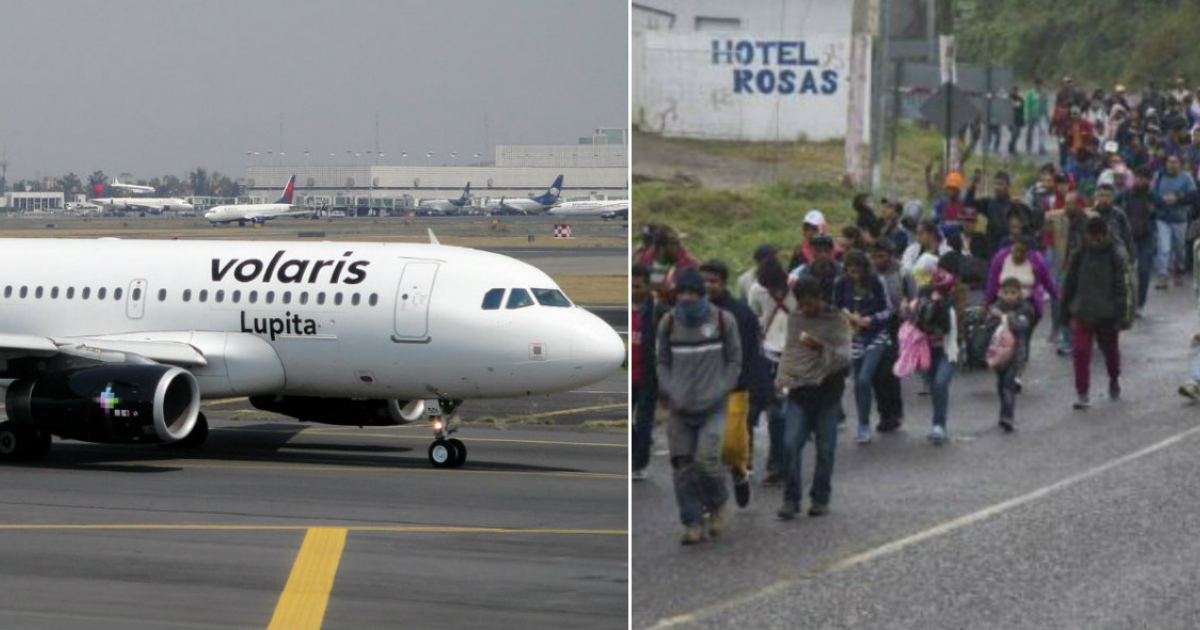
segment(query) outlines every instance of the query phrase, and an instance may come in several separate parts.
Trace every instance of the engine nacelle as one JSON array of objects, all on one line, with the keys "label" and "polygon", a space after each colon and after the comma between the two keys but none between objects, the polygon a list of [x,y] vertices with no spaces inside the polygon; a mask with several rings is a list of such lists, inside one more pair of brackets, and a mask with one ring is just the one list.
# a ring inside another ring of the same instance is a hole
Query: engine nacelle
[{"label": "engine nacelle", "polygon": [[200,389],[194,376],[183,368],[154,364],[143,365],[111,364],[52,373],[16,381],[7,389],[6,400],[7,414],[11,421],[32,424],[61,438],[100,443],[171,443],[187,437],[196,424],[200,408]]},{"label": "engine nacelle", "polygon": [[407,424],[419,418],[421,413],[414,415],[405,408],[405,401],[378,399],[333,398],[302,396],[251,396],[249,400],[253,406],[259,409],[292,417],[305,421],[336,425],[355,426],[390,426]]}]

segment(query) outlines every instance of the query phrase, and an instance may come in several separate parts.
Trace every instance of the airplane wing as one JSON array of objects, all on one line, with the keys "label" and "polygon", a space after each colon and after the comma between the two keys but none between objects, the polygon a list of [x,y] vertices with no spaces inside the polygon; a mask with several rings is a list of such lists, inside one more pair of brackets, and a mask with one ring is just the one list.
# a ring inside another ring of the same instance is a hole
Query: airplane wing
[{"label": "airplane wing", "polygon": [[106,337],[70,337],[54,338],[34,335],[0,334],[0,357],[7,360],[29,357],[45,358],[54,357],[73,358],[95,363],[159,363],[184,367],[199,367],[208,365],[208,361],[200,351],[190,344],[178,341],[146,339],[129,339]]}]

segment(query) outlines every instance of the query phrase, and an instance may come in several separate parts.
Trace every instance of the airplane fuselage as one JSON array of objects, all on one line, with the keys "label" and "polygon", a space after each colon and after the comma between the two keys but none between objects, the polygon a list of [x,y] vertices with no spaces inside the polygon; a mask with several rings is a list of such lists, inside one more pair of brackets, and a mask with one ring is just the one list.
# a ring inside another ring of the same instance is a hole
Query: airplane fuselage
[{"label": "airplane fuselage", "polygon": [[205,218],[214,223],[244,222],[262,221],[287,215],[293,215],[291,204],[281,203],[274,203],[270,204],[237,204],[214,207],[205,213]]},{"label": "airplane fuselage", "polygon": [[[558,287],[544,272],[503,255],[450,246],[394,243],[1,239],[0,264],[8,270],[0,284],[0,333],[61,339],[80,336],[129,341],[171,341],[189,344],[204,354],[208,365],[191,368],[204,398],[269,394],[386,399],[510,397],[561,391],[598,381],[620,367],[625,348],[613,330],[593,314],[556,297]],[[499,308],[485,308],[488,294],[497,297]]]},{"label": "airplane fuselage", "polygon": [[561,203],[547,211],[550,215],[566,217],[598,217],[608,212],[613,212],[623,209],[628,210],[630,204],[629,200],[588,200],[586,201],[574,201]]}]

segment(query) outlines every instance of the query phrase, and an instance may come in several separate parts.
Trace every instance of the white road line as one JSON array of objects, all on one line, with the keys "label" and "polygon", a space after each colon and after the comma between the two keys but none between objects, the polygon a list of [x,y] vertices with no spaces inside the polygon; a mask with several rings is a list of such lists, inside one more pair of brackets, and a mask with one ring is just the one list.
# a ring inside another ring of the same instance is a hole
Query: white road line
[{"label": "white road line", "polygon": [[746,605],[759,603],[784,592],[788,588],[820,576],[844,571],[937,537],[945,535],[991,518],[1083,482],[1113,469],[1135,461],[1176,444],[1200,432],[1199,425],[1149,446],[1031,492],[942,523],[917,533],[845,558],[823,568],[807,573],[799,578],[779,581],[750,593],[698,609],[693,612],[661,619],[651,626],[649,630],[665,629],[694,623],[705,617]]}]

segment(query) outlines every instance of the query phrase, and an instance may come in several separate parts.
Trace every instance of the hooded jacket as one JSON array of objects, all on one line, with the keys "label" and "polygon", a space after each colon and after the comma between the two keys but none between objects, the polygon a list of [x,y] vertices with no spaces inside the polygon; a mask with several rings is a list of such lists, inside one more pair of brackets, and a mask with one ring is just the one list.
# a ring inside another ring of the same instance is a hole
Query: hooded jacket
[{"label": "hooded jacket", "polygon": [[686,326],[680,315],[679,306],[662,317],[657,333],[657,371],[659,395],[674,412],[691,415],[707,414],[725,403],[726,396],[736,387],[741,370],[742,356],[741,343],[735,318],[717,307],[709,304],[701,325],[696,327]]},{"label": "hooded jacket", "polygon": [[1127,302],[1129,288],[1126,282],[1126,262],[1121,252],[1111,241],[1099,247],[1086,245],[1071,258],[1064,284],[1063,297],[1067,317],[1088,326],[1102,325],[1107,323],[1122,324],[1124,306]]}]

